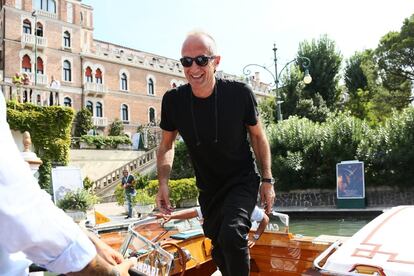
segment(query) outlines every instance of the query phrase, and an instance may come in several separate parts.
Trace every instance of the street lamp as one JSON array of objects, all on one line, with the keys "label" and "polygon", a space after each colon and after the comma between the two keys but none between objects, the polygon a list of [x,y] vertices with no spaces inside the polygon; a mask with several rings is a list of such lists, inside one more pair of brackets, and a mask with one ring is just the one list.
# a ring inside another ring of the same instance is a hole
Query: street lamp
[{"label": "street lamp", "polygon": [[306,57],[299,56],[290,61],[286,63],[282,69],[278,73],[277,62],[277,54],[276,56],[277,50],[275,43],[273,48],[274,56],[274,73],[270,71],[267,67],[257,64],[250,64],[246,65],[243,69],[243,73],[247,76],[251,75],[251,71],[247,67],[253,66],[257,66],[263,69],[269,73],[272,77],[274,81],[274,85],[271,85],[275,87],[275,94],[276,98],[275,99],[277,116],[277,120],[280,121],[282,120],[281,103],[282,103],[279,90],[279,83],[281,74],[287,67],[287,66],[293,62],[299,62],[304,69],[305,70],[304,74],[303,83],[308,84],[312,82],[312,78],[309,72],[309,67],[311,63],[310,59]]},{"label": "street lamp", "polygon": [[34,31],[34,41],[35,39],[34,46],[35,57],[34,64],[34,85],[37,86],[37,15],[36,10],[32,12],[32,16],[35,18]]}]

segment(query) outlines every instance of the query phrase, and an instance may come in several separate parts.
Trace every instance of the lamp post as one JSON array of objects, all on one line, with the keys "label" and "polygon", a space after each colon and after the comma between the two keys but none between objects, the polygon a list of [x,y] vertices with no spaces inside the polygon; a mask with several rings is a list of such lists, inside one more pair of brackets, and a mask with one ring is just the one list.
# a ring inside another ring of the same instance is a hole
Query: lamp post
[{"label": "lamp post", "polygon": [[34,65],[34,86],[37,86],[37,17],[36,10],[32,12],[32,16],[35,18],[34,31],[34,41],[35,39],[34,46],[34,52],[35,56]]},{"label": "lamp post", "polygon": [[287,67],[290,64],[294,62],[300,62],[301,66],[305,69],[305,73],[303,81],[306,85],[307,84],[311,83],[312,79],[311,75],[309,73],[309,67],[311,63],[310,59],[306,57],[299,56],[286,63],[282,69],[278,73],[277,60],[277,49],[275,43],[273,48],[274,56],[274,73],[266,67],[262,65],[256,64],[250,64],[246,65],[243,69],[243,73],[247,76],[251,75],[251,71],[247,68],[251,66],[256,66],[261,68],[268,72],[272,77],[274,81],[274,85],[271,85],[275,87],[275,99],[277,118],[278,122],[282,120],[281,104],[282,103],[279,90],[279,82],[281,74]]}]

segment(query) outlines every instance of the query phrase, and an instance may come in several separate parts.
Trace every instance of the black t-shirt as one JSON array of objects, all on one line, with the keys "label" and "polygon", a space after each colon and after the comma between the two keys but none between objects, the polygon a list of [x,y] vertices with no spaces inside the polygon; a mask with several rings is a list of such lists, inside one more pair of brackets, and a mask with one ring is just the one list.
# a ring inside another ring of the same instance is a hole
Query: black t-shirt
[{"label": "black t-shirt", "polygon": [[239,176],[254,173],[255,169],[254,161],[247,137],[247,125],[257,125],[258,119],[257,104],[251,89],[246,84],[234,81],[218,79],[212,94],[206,98],[197,98],[193,93],[189,84],[184,85],[166,92],[162,101],[161,121],[160,126],[163,130],[172,131],[178,130],[188,148],[195,171],[198,187],[202,193],[212,194]]}]

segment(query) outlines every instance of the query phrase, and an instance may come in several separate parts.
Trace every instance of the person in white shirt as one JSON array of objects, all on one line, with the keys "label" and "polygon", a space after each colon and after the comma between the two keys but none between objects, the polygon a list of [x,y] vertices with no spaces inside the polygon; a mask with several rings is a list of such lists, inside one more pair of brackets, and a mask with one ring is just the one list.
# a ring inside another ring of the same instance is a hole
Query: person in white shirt
[{"label": "person in white shirt", "polygon": [[55,206],[51,200],[50,195],[40,188],[28,165],[23,159],[14,141],[6,119],[6,107],[3,94],[0,89],[0,275],[14,276],[27,275],[29,265],[34,262],[52,272],[73,275],[129,275],[128,270],[133,264],[136,259],[124,261],[121,255],[96,237],[89,237],[60,209]]},{"label": "person in white shirt", "polygon": [[[264,231],[269,222],[269,218],[266,214],[263,209],[261,209],[256,205],[249,220],[254,221],[260,223],[255,232],[252,236],[248,236],[248,243],[249,249],[253,247]],[[172,219],[184,219],[197,218],[202,221],[203,217],[200,206],[195,208],[187,209],[178,211],[171,214],[154,214],[158,218],[163,218],[166,222]]]}]

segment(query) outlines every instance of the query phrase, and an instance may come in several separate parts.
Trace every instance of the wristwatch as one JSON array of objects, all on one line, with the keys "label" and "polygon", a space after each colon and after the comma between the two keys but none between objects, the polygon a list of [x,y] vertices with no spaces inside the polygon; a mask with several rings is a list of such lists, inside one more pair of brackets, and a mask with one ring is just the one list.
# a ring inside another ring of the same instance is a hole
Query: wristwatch
[{"label": "wristwatch", "polygon": [[262,182],[267,183],[274,185],[273,184],[275,183],[275,179],[273,178],[261,178],[261,182],[264,183]]},{"label": "wristwatch", "polygon": [[253,237],[253,238],[256,242],[260,237],[258,234],[254,234]]}]

